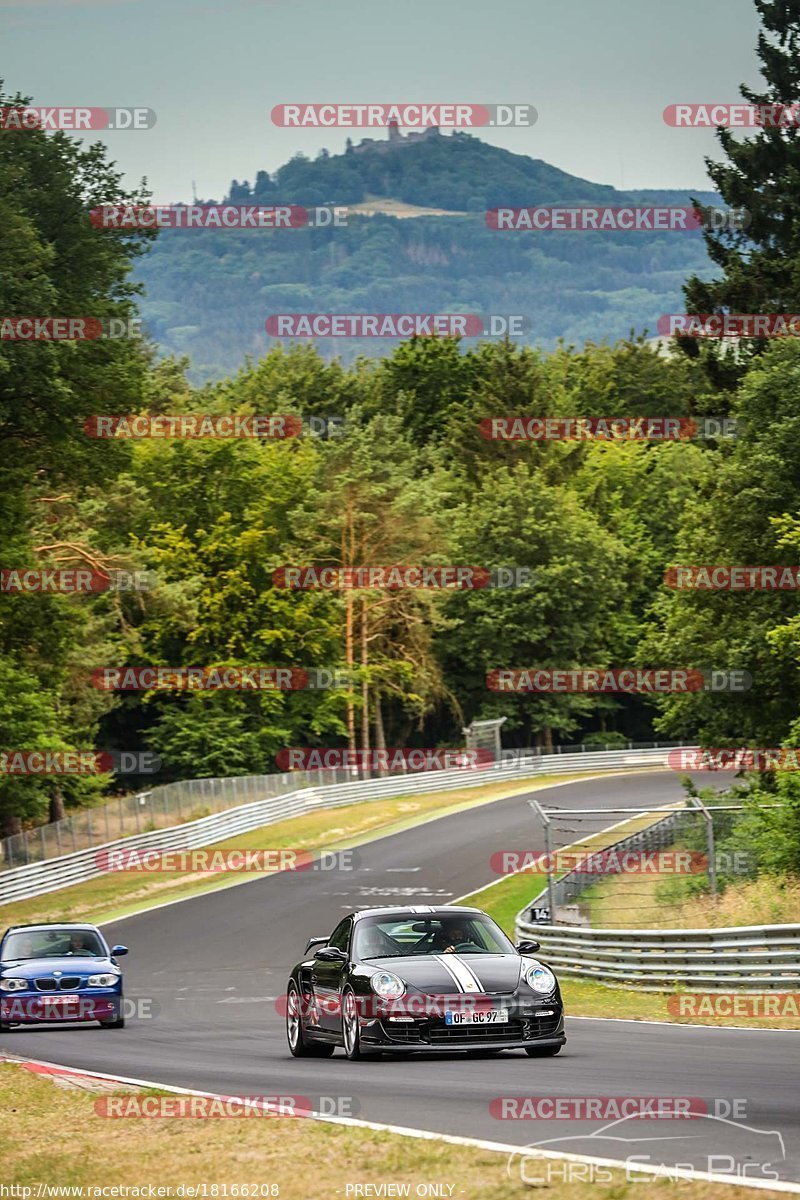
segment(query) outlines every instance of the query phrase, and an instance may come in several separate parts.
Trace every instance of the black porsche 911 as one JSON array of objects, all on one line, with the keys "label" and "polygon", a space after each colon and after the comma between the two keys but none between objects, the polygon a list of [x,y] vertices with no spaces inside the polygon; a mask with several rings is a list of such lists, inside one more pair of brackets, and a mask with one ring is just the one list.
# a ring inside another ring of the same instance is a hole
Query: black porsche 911
[{"label": "black porsche 911", "polygon": [[286,1011],[288,1045],[293,1056],[329,1057],[339,1045],[352,1060],[378,1053],[469,1051],[483,1054],[522,1048],[531,1057],[556,1056],[565,1042],[563,1008],[558,983],[552,971],[534,956],[540,944],[530,941],[514,946],[493,920],[479,909],[457,906],[404,906],[362,910],[346,916],[329,936],[311,938],[306,947],[307,958],[294,967],[287,986]]}]

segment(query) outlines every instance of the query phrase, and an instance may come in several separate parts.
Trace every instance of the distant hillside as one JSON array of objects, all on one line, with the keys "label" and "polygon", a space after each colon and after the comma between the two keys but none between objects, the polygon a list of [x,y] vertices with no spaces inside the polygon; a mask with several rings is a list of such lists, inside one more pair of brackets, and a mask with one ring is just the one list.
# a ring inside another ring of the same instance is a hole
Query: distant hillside
[{"label": "distant hillside", "polygon": [[[425,137],[389,146],[375,138],[334,157],[323,151],[313,162],[298,154],[271,176],[259,170],[253,183],[233,181],[226,200],[233,203],[324,205],[356,205],[381,199],[468,216],[351,215],[347,228],[282,231],[165,231],[139,265],[138,276],[147,288],[142,308],[148,330],[166,351],[190,354],[195,380],[215,378],[237,369],[246,354],[260,358],[273,343],[263,328],[267,315],[285,312],[470,312],[526,315],[530,323],[527,342],[549,348],[561,337],[571,341],[614,339],[645,328],[654,334],[659,314],[682,309],[681,285],[690,272],[712,273],[700,233],[498,232],[485,227],[486,208],[548,204],[689,204],[686,192],[643,190],[624,192],[572,176],[547,163],[492,146],[461,132],[446,137],[432,132]],[[332,339],[318,343],[325,356],[388,353],[395,341]],[[714,193],[701,192],[694,198],[713,204]]]},{"label": "distant hillside", "polygon": [[[344,155],[331,156],[324,150],[312,161],[299,152],[271,177],[266,171],[258,171],[254,183],[233,181],[227,200],[235,203],[253,201],[264,204],[280,202],[310,205],[361,203],[367,196],[388,197],[418,206],[460,211],[482,212],[491,207],[560,203],[613,205],[636,199],[686,202],[686,193],[645,191],[627,192],[576,177],[544,162],[485,143],[473,135],[457,131],[447,136],[430,129],[424,136],[412,135],[392,141],[368,137],[358,146],[349,145]],[[713,193],[703,193],[710,201]]]}]

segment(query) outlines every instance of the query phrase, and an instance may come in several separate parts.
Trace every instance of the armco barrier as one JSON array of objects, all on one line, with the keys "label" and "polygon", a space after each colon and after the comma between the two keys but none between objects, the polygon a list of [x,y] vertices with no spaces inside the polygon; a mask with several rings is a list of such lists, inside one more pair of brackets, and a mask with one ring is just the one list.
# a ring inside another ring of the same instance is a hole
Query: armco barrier
[{"label": "armco barrier", "polygon": [[[548,906],[548,893],[546,888],[517,915],[515,926],[516,940],[533,939],[540,943],[542,956],[560,975],[655,991],[689,987],[705,991],[755,990],[800,991],[800,925],[782,925],[705,929],[630,930],[546,924],[530,921],[534,908]],[[679,820],[688,812],[679,809],[650,826],[603,848],[608,851],[659,850],[673,844]],[[584,889],[598,881],[598,874],[575,869],[552,883],[556,916],[559,907],[576,899]]]},{"label": "armco barrier", "polygon": [[[373,777],[369,773],[350,767],[339,766],[250,776],[206,777],[160,784],[148,781],[148,785],[134,794],[119,794],[96,806],[70,810],[63,819],[37,825],[0,839],[0,872],[92,848],[97,845],[177,825],[265,798],[289,794],[306,787],[319,787]],[[585,744],[554,747],[550,754],[587,753],[623,749],[634,751],[670,749],[680,744],[670,742],[628,743],[623,746],[597,746],[592,749]],[[522,758],[541,757],[541,747],[504,749],[498,765]],[[402,768],[390,773],[403,776],[410,768]]]},{"label": "armco barrier", "polygon": [[159,850],[194,849],[319,808],[331,808],[362,800],[471,787],[542,775],[665,766],[669,750],[624,750],[524,756],[503,764],[474,769],[424,772],[375,780],[365,780],[305,788],[279,796],[271,795],[253,802],[168,828],[107,842],[69,854],[6,870],[0,874],[0,905],[53,891],[104,875],[97,862],[98,851],[117,848]]},{"label": "armco barrier", "polygon": [[673,991],[677,986],[707,992],[739,990],[800,991],[800,925],[779,925],[708,929],[639,930],[601,929],[532,924],[520,915],[516,922],[517,939],[534,939],[540,942],[542,958],[562,976],[587,979],[653,991]]}]

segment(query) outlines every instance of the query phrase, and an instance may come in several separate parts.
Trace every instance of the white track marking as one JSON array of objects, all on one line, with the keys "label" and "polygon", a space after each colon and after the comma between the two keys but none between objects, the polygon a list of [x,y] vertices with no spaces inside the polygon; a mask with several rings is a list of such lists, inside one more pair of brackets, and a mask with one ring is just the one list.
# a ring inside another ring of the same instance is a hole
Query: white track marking
[{"label": "white track marking", "polygon": [[[570,1153],[539,1150],[517,1145],[442,1133],[348,1117],[309,1113],[306,1118],[326,1123],[390,1133],[403,1137],[434,1141],[538,1159],[542,1158],[591,1164],[624,1170],[627,1165],[624,1160],[616,1160]],[[757,1190],[764,1190],[795,1194],[800,1194],[800,1184],[794,1182],[738,1178],[682,1168],[656,1167],[636,1163],[636,1171],[656,1177],[677,1178],[715,1182]],[[41,1060],[15,1059],[11,1056],[0,1055],[0,1062],[17,1062],[52,1068],[54,1073],[76,1074],[118,1083],[158,1090],[173,1094],[197,1096],[219,1101],[231,1098],[219,1094],[165,1084],[155,1081],[110,1075],[106,1073],[66,1067]]]},{"label": "white track marking", "polygon": [[[409,832],[440,819],[451,817],[462,811],[468,811],[520,797],[525,792],[515,792],[509,795],[497,797],[474,804],[468,804],[465,808],[435,813],[416,823],[390,834],[376,830],[376,837],[370,837],[351,843],[347,848],[354,848]],[[225,891],[232,887],[255,883],[269,876],[254,876],[254,878],[233,881],[225,887],[212,888],[207,891],[164,901],[97,923],[102,928],[166,907],[199,899]],[[648,767],[615,772],[602,772],[597,775],[584,775],[579,779],[559,782],[533,788],[537,793],[575,784],[604,778],[645,776],[656,771],[665,771],[661,767],[652,768]],[[542,776],[532,776],[531,783]]]},{"label": "white track marking", "polygon": [[674,1027],[690,1029],[715,1029],[729,1031],[744,1031],[792,1034],[800,1034],[800,1029],[716,1025],[708,1025],[700,1023],[662,1021],[653,1019],[619,1018],[565,1014],[567,1020],[579,1020],[643,1024],[650,1024],[668,1027]]}]

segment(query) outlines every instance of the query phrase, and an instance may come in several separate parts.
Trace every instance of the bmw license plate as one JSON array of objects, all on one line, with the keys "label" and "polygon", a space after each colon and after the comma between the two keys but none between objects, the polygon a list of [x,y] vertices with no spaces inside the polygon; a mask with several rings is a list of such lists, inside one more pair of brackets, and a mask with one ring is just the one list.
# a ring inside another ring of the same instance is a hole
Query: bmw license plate
[{"label": "bmw license plate", "polygon": [[494,1009],[481,1011],[461,1011],[445,1010],[445,1024],[449,1026],[472,1025],[493,1025],[508,1022],[508,1009]]}]

